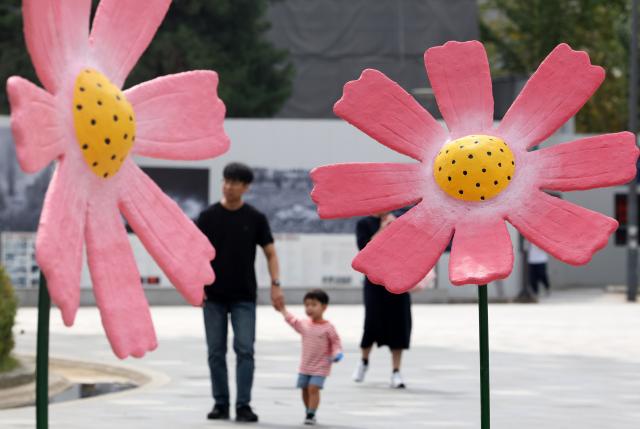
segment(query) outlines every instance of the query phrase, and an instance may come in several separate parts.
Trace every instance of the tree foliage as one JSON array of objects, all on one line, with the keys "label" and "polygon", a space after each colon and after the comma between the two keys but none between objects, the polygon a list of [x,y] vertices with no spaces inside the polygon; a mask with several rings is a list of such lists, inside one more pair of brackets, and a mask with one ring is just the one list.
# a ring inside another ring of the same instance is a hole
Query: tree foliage
[{"label": "tree foliage", "polygon": [[[126,87],[163,75],[197,69],[208,69],[217,71],[220,77],[219,94],[227,107],[227,115],[233,117],[266,117],[274,115],[290,95],[293,70],[286,51],[276,49],[265,37],[269,24],[265,18],[269,0],[174,0],[172,5],[155,38],[127,80]],[[0,81],[5,82],[10,75],[18,75],[35,80],[35,74],[26,51],[22,31],[21,0],[3,0],[0,9]],[[0,96],[0,108],[2,113],[8,113],[7,97],[3,92]],[[94,0],[94,11],[98,1]]]},{"label": "tree foliage", "polygon": [[576,127],[579,132],[603,132],[627,129],[628,117],[629,19],[630,13],[628,0],[558,0],[554,1],[540,0],[488,0],[481,5],[481,36],[487,48],[495,75],[516,74],[527,76],[534,72],[540,63],[557,44],[566,42],[574,49],[588,52],[592,63],[604,67],[607,72],[605,82],[591,99],[576,116]]},{"label": "tree foliage", "polygon": [[10,354],[14,346],[13,328],[15,320],[17,305],[17,301],[10,281],[3,267],[0,265],[0,370],[10,369],[15,365],[15,361],[11,358]]}]

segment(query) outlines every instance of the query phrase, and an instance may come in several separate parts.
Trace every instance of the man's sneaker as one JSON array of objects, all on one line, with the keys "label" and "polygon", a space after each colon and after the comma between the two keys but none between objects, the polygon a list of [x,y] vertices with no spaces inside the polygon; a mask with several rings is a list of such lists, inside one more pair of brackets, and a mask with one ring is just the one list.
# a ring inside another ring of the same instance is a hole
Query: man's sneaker
[{"label": "man's sneaker", "polygon": [[227,407],[215,405],[212,410],[212,411],[207,414],[207,419],[214,420],[228,420],[229,418],[229,409],[228,405]]},{"label": "man's sneaker", "polygon": [[246,405],[236,408],[236,422],[258,422],[258,416],[254,413],[249,405]]},{"label": "man's sneaker", "polygon": [[401,376],[399,371],[396,371],[392,373],[391,382],[391,387],[394,388],[404,388],[406,387]]},{"label": "man's sneaker", "polygon": [[365,378],[366,373],[368,369],[368,365],[366,364],[361,360],[360,360],[354,372],[352,377],[355,382],[363,382]]},{"label": "man's sneaker", "polygon": [[304,422],[305,425],[316,425],[316,419],[314,415],[308,414],[305,419]]}]

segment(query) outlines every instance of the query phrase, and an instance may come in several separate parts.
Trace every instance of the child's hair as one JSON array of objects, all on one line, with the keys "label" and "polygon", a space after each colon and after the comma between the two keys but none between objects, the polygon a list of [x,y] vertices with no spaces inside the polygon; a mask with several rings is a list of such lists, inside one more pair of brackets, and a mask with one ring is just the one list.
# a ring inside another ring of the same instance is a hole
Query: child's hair
[{"label": "child's hair", "polygon": [[322,304],[327,305],[329,302],[329,297],[327,293],[323,290],[321,289],[312,289],[306,293],[304,297],[303,302],[309,299],[318,301]]},{"label": "child's hair", "polygon": [[254,175],[252,169],[248,166],[241,163],[234,162],[225,166],[223,171],[223,175],[224,179],[238,181],[246,184],[250,184],[254,179]]}]

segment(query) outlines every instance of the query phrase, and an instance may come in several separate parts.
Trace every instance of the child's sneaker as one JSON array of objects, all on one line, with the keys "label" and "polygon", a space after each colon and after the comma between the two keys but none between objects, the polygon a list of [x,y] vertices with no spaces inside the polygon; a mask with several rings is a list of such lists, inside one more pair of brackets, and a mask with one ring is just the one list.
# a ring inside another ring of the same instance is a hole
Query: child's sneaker
[{"label": "child's sneaker", "polygon": [[401,376],[399,371],[395,371],[392,373],[391,382],[391,387],[401,389],[399,388],[404,388],[406,387]]},{"label": "child's sneaker", "polygon": [[305,417],[304,424],[307,425],[316,425],[316,420],[315,415],[311,414],[307,414],[306,419]]},{"label": "child's sneaker", "polygon": [[365,378],[366,373],[368,369],[368,365],[366,364],[361,360],[360,360],[354,372],[352,377],[355,382],[363,382]]}]

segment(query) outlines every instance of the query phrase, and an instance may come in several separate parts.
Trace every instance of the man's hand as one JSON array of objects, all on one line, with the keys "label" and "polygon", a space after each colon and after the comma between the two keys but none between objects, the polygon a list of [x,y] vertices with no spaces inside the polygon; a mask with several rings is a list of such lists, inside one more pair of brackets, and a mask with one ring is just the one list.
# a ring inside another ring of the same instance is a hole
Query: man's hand
[{"label": "man's hand", "polygon": [[281,288],[278,286],[273,286],[272,284],[271,289],[271,301],[273,306],[277,311],[281,311],[281,310],[285,303],[284,300],[284,295],[282,292]]}]

